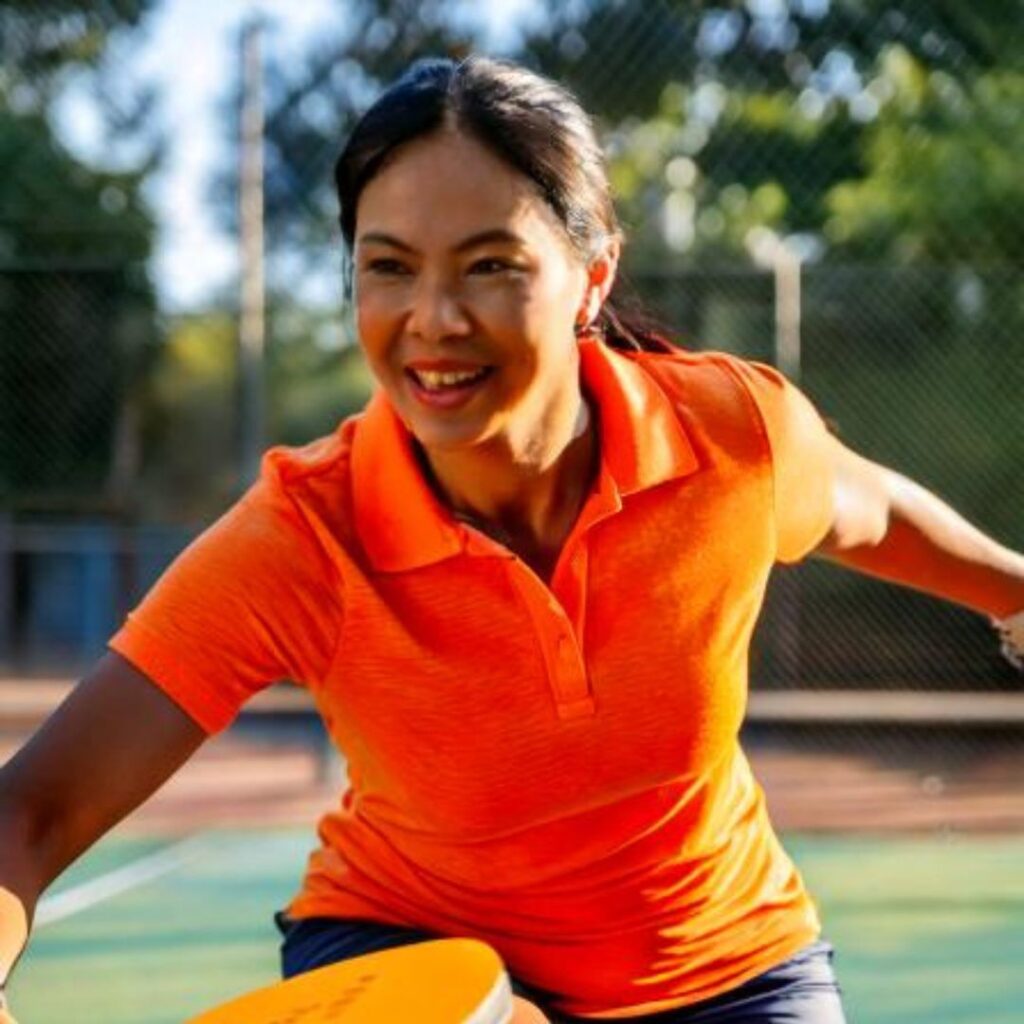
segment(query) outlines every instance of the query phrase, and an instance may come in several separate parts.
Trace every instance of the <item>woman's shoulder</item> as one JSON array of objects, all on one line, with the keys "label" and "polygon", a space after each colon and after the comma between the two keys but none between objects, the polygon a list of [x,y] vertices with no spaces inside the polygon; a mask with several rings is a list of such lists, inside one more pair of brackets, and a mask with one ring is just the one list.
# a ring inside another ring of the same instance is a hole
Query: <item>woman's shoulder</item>
[{"label": "woman's shoulder", "polygon": [[767,364],[722,350],[710,349],[695,350],[676,346],[673,351],[645,351],[626,354],[657,378],[702,390],[734,392],[737,386],[757,388],[762,381],[774,386],[782,383],[784,379],[781,373]]},{"label": "woman's shoulder", "polygon": [[282,489],[300,488],[321,477],[339,476],[347,472],[355,430],[360,418],[359,414],[344,419],[333,432],[300,445],[277,445],[266,451],[261,462],[260,478]]},{"label": "woman's shoulder", "polygon": [[715,427],[758,430],[762,425],[765,402],[774,394],[780,394],[789,387],[783,375],[770,366],[723,351],[678,349],[670,352],[642,352],[628,354],[661,386],[688,420],[700,422],[707,430]]},{"label": "woman's shoulder", "polygon": [[356,415],[343,420],[334,432],[300,445],[278,445],[267,450],[262,459],[259,477],[240,503],[246,507],[249,523],[258,529],[262,526],[274,526],[278,541],[286,544],[297,542],[328,550],[334,563],[347,552],[355,542],[351,504],[351,454],[353,437],[360,417]]}]

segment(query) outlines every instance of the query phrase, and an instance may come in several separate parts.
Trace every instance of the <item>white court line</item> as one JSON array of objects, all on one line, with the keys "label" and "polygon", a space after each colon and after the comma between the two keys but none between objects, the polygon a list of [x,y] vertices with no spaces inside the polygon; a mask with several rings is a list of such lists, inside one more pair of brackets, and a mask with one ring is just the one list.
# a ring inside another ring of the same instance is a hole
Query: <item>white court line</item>
[{"label": "white court line", "polygon": [[65,919],[101,902],[175,870],[196,857],[204,844],[200,836],[191,837],[95,878],[43,899],[38,904],[33,930]]}]

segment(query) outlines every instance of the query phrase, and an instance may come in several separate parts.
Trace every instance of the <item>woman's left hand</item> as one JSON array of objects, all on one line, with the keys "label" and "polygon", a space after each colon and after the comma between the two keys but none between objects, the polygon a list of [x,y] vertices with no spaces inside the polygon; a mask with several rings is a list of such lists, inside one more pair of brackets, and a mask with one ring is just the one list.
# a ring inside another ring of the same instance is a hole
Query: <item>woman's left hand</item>
[{"label": "woman's left hand", "polygon": [[1000,634],[1002,651],[1007,660],[1019,670],[1024,671],[1024,609],[1019,612],[1004,619],[993,619],[993,624]]}]

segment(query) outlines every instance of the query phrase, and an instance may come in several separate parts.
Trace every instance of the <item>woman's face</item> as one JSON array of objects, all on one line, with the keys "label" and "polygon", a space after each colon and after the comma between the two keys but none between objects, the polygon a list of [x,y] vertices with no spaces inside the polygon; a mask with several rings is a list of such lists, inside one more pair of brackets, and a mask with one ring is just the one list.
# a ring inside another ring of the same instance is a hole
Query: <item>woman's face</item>
[{"label": "woman's face", "polygon": [[364,188],[357,206],[354,277],[358,333],[369,364],[402,419],[426,448],[454,449],[503,437],[518,448],[539,438],[562,409],[578,404],[578,357],[574,327],[587,287],[587,269],[574,254],[555,215],[528,179],[472,138],[447,130],[406,144]]}]

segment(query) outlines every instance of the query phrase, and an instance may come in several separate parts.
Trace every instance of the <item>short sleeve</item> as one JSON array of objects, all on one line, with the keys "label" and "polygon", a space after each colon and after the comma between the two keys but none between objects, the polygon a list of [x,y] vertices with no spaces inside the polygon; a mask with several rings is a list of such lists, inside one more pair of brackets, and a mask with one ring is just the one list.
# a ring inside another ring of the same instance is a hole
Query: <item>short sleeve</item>
[{"label": "short sleeve", "polygon": [[817,547],[827,534],[833,522],[836,440],[808,398],[774,368],[758,363],[736,361],[733,366],[757,407],[771,451],[777,540],[776,560],[786,563],[797,562]]},{"label": "short sleeve", "polygon": [[322,676],[331,657],[341,611],[335,571],[321,553],[301,515],[286,496],[262,479],[235,505],[180,554],[110,640],[109,647],[129,660],[210,734],[226,729],[247,699],[277,680],[286,678],[309,685]]}]

